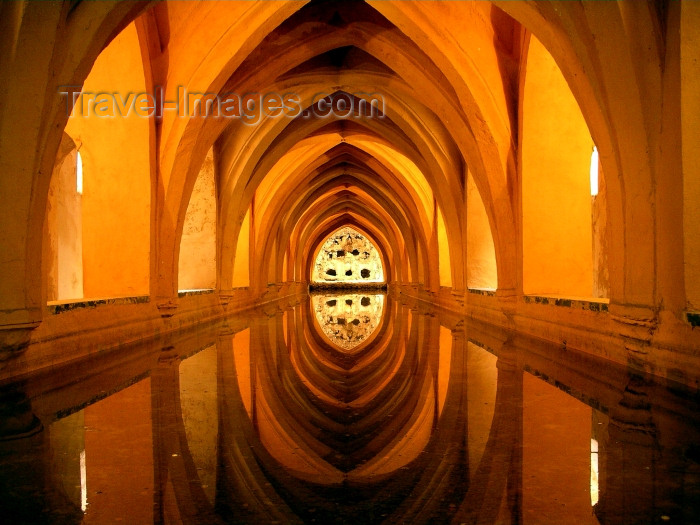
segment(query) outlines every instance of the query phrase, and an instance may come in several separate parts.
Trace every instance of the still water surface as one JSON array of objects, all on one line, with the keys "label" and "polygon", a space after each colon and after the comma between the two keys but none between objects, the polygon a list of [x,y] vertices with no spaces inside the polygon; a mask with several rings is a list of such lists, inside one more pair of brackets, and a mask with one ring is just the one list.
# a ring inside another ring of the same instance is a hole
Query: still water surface
[{"label": "still water surface", "polygon": [[176,523],[461,524],[580,524],[700,523],[700,438],[697,395],[673,385],[661,385],[605,362],[417,306],[404,304],[378,293],[340,294],[313,295],[294,305],[254,311],[184,333],[40,375],[3,388],[0,408],[6,420],[35,421],[29,436],[0,442],[0,505],[3,523]]}]

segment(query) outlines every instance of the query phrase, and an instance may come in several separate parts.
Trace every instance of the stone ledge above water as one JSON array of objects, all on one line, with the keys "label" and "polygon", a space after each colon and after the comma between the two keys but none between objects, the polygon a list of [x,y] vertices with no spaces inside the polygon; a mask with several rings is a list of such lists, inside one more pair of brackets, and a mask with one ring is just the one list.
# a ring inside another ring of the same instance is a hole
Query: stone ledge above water
[{"label": "stone ledge above water", "polygon": [[578,299],[530,295],[523,295],[524,302],[529,304],[532,303],[546,305],[551,305],[555,306],[600,312],[607,312],[609,300],[607,299]]},{"label": "stone ledge above water", "polygon": [[95,308],[102,305],[116,305],[139,304],[148,303],[151,298],[147,295],[141,296],[122,297],[106,298],[85,299],[73,300],[53,301],[47,302],[47,312],[53,315],[69,311],[80,309]]}]

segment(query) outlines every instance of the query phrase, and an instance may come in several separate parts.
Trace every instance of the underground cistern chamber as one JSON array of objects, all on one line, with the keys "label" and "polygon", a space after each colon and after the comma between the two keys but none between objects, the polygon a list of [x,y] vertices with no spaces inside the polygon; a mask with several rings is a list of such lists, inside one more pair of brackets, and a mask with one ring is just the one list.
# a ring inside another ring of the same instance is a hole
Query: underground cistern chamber
[{"label": "underground cistern chamber", "polygon": [[699,388],[700,374],[700,118],[700,1],[578,1],[158,1],[50,1],[0,2],[0,508],[7,523],[250,524],[690,524],[700,515]]}]

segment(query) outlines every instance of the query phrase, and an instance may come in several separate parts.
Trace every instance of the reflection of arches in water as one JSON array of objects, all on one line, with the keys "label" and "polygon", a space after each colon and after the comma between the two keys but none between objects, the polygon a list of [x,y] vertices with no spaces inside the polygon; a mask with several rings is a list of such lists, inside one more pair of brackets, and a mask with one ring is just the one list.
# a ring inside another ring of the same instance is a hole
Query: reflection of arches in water
[{"label": "reflection of arches in water", "polygon": [[[562,350],[563,356],[526,350],[524,344],[469,329],[469,335],[493,350],[498,365],[494,409],[483,454],[475,461],[467,449],[467,437],[476,431],[468,412],[470,369],[465,332],[459,326],[452,331],[449,383],[442,413],[434,418],[429,439],[419,454],[395,470],[361,479],[342,473],[342,463],[317,453],[317,459],[341,474],[337,483],[300,478],[269,450],[261,438],[259,410],[248,413],[239,389],[233,333],[219,335],[216,353],[216,377],[209,380],[217,390],[217,442],[216,501],[212,504],[196,480],[201,479],[194,449],[197,445],[188,440],[186,415],[183,404],[180,358],[201,349],[204,336],[197,336],[159,352],[155,368],[152,353],[128,373],[122,368],[95,387],[116,389],[150,368],[154,455],[157,515],[179,516],[185,522],[291,523],[333,521],[340,515],[350,521],[374,523],[370,516],[385,514],[382,521],[416,523],[491,523],[504,517],[497,512],[508,512],[515,522],[522,514],[520,494],[524,478],[521,449],[529,443],[522,438],[522,406],[526,403],[522,367],[558,385],[575,398],[597,406],[610,415],[609,439],[600,450],[608,456],[602,463],[601,523],[619,523],[633,515],[642,518],[659,507],[643,498],[661,472],[688,459],[672,454],[652,458],[657,462],[654,472],[644,468],[669,422],[675,427],[680,423],[669,412],[653,417],[644,402],[651,393],[651,386],[638,381],[631,383],[624,369],[609,369],[594,377],[585,356]],[[408,331],[408,311],[388,301],[389,322],[375,345],[394,339],[406,341],[407,365],[382,392],[354,415],[343,410],[344,400],[335,408],[317,399],[305,389],[307,380],[295,375],[290,351],[297,352],[297,362],[307,361],[319,380],[331,369],[329,357],[324,370],[309,350],[292,348],[315,346],[299,338],[309,320],[309,304],[287,313],[290,334],[289,345],[284,345],[284,313],[252,324],[252,350],[248,373],[252,372],[254,393],[268,397],[283,430],[296,429],[300,454],[319,449],[334,451],[339,442],[354,444],[342,431],[348,427],[375,437],[353,442],[376,455],[396,449],[390,438],[410,427],[403,416],[415,417],[435,375],[435,352],[424,350],[434,344],[440,328],[436,319],[416,314]],[[47,394],[27,393],[39,418],[45,422],[60,404],[53,389]],[[360,375],[356,387],[372,384],[376,376]],[[351,391],[351,385],[336,385],[338,392]],[[62,395],[74,401],[76,389]],[[396,422],[388,417],[394,409],[399,415]],[[94,399],[95,392],[81,392],[88,399]]]},{"label": "reflection of arches in water", "polygon": [[408,321],[410,317],[406,309],[399,309],[395,301],[388,301],[379,325],[368,342],[351,352],[343,350],[329,344],[325,335],[320,335],[309,307],[295,310],[293,325],[294,337],[289,352],[292,372],[310,393],[306,397],[315,396],[329,405],[337,406],[334,410],[342,410],[347,403],[358,409],[371,402],[376,406],[382,401],[377,392],[382,390],[382,377],[386,381],[398,373],[402,360],[406,358],[406,346],[414,345],[417,334]]},{"label": "reflection of arches in water", "polygon": [[[258,421],[260,436],[280,461],[299,470],[298,475],[311,482],[326,483],[333,479],[343,479],[346,473],[354,470],[386,448],[399,433],[410,431],[421,408],[426,405],[432,380],[429,368],[425,366],[429,347],[416,323],[409,334],[398,317],[406,311],[389,305],[388,312],[391,317],[383,336],[355,355],[349,355],[343,352],[327,352],[308,339],[310,311],[307,304],[295,316],[291,346],[289,352],[273,329],[252,338],[260,341],[262,351],[258,355],[257,378],[258,415],[267,417]],[[299,450],[289,448],[287,439],[291,439]],[[304,466],[297,460],[300,455],[304,455]],[[333,470],[332,477],[327,470],[330,465]]]},{"label": "reflection of arches in water", "polygon": [[[522,485],[522,409],[522,371],[517,367],[512,345],[507,343],[497,351],[498,377],[494,412],[485,449],[477,465],[469,465],[467,451],[467,371],[465,334],[458,330],[453,333],[449,388],[444,410],[421,454],[401,468],[389,473],[360,480],[348,476],[334,483],[330,480],[314,481],[301,478],[274,455],[260,438],[258,411],[250,418],[241,398],[230,336],[220,338],[218,352],[219,426],[216,519],[246,523],[277,521],[295,523],[333,519],[338,516],[373,523],[367,516],[379,512],[386,514],[381,520],[416,523],[446,523],[450,522],[493,523],[506,512],[514,519],[522,515],[520,494]],[[160,437],[154,445],[160,459],[162,493],[172,481],[180,515],[204,515],[209,509],[199,490],[183,486],[196,476],[182,421],[175,406],[160,397],[172,398],[178,379],[163,373],[169,366],[167,356],[154,373],[154,391],[158,391],[154,405],[170,414],[153,421],[165,429],[153,434]],[[272,324],[254,326],[254,340],[268,339],[265,343],[278,350],[275,341],[284,341],[278,329],[284,317],[280,314]],[[258,354],[254,359],[265,368],[274,367],[283,353],[272,352],[270,359]],[[293,409],[294,403],[277,403],[276,409]],[[431,328],[417,320],[418,332]],[[492,340],[489,345],[500,345],[500,341]],[[426,344],[430,338],[415,339]],[[282,373],[281,383],[290,378]],[[164,440],[171,444],[163,449]],[[263,382],[268,380],[256,374]]]},{"label": "reflection of arches in water", "polygon": [[155,474],[154,516],[159,517],[176,511],[185,522],[191,522],[193,517],[205,522],[216,524],[221,523],[199,480],[197,468],[190,450],[183,419],[180,392],[179,356],[174,349],[166,350],[159,357],[158,364],[151,372],[151,387],[154,394],[152,414],[153,422],[153,438]]},{"label": "reflection of arches in water", "polygon": [[311,299],[317,325],[330,342],[344,350],[352,350],[361,345],[368,343],[380,323],[384,310],[384,296],[380,294],[356,294],[321,294],[313,295]]},{"label": "reflection of arches in water", "polygon": [[[404,341],[397,373],[365,405],[355,405],[352,412],[343,411],[344,400],[326,404],[311,393],[296,373],[280,330],[267,326],[254,327],[251,339],[260,342],[261,351],[255,356],[257,404],[264,399],[277,419],[278,429],[299,440],[289,452],[317,465],[322,472],[336,472],[335,476],[310,476],[285,466],[289,462],[267,443],[259,406],[249,419],[236,384],[235,362],[227,348],[220,353],[227,363],[220,371],[220,384],[225,388],[219,402],[227,407],[219,412],[229,421],[222,421],[221,452],[226,459],[225,475],[234,472],[242,478],[226,480],[226,484],[246,491],[245,495],[232,495],[235,501],[246,501],[249,508],[256,508],[257,520],[270,511],[259,501],[268,497],[251,493],[262,487],[274,502],[284,499],[285,522],[295,522],[297,518],[332,521],[341,515],[346,519],[371,523],[387,520],[386,514],[418,512],[436,522],[446,522],[451,510],[438,499],[449,496],[449,501],[459,501],[459,495],[466,492],[466,470],[464,407],[465,401],[462,360],[459,343],[455,345],[450,370],[453,387],[449,389],[442,417],[445,424],[437,426],[435,387],[435,345],[440,326],[435,318],[420,316],[412,321],[410,332],[406,331],[408,310],[388,304],[396,330],[386,330],[384,336],[396,343]],[[406,458],[399,439],[414,426],[429,405],[428,439],[419,446],[420,450]],[[351,378],[337,390],[365,389],[382,380],[371,372],[372,367],[361,367],[356,378]],[[303,327],[310,312],[290,316],[291,334],[304,335]],[[398,461],[388,471],[371,458],[396,453]],[[310,370],[320,374],[333,372],[329,363],[311,363]],[[332,456],[339,451],[353,460],[357,467],[344,472],[351,464]],[[311,352],[301,349],[297,355],[303,361],[314,360]],[[289,346],[313,346],[293,335]],[[380,337],[370,346],[386,343]],[[397,367],[389,366],[384,370],[391,373]],[[235,440],[226,434],[229,430],[235,433]],[[230,417],[237,406],[238,416]],[[326,456],[320,455],[319,450],[327,450]],[[250,470],[247,461],[255,465]],[[422,500],[420,508],[413,506]]]},{"label": "reflection of arches in water", "polygon": [[513,356],[499,357],[497,362],[498,374],[496,397],[493,417],[486,446],[471,482],[469,489],[454,518],[460,522],[479,524],[491,524],[496,522],[505,496],[507,508],[512,517],[520,516],[522,512],[520,496],[522,481],[522,371],[517,368]]}]

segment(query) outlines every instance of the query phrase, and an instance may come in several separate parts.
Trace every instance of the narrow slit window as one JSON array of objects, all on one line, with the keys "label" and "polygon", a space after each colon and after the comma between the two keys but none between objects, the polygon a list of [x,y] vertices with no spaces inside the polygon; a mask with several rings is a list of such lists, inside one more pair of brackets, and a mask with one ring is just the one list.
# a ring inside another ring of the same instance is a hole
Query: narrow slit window
[{"label": "narrow slit window", "polygon": [[595,439],[591,439],[591,474],[590,487],[591,505],[594,506],[599,502],[599,468],[598,441]]},{"label": "narrow slit window", "polygon": [[82,158],[79,150],[76,155],[76,190],[79,195],[83,195],[83,167]]},{"label": "narrow slit window", "polygon": [[599,156],[597,148],[594,146],[591,156],[590,169],[590,180],[591,196],[598,196],[598,184],[599,162]]}]

